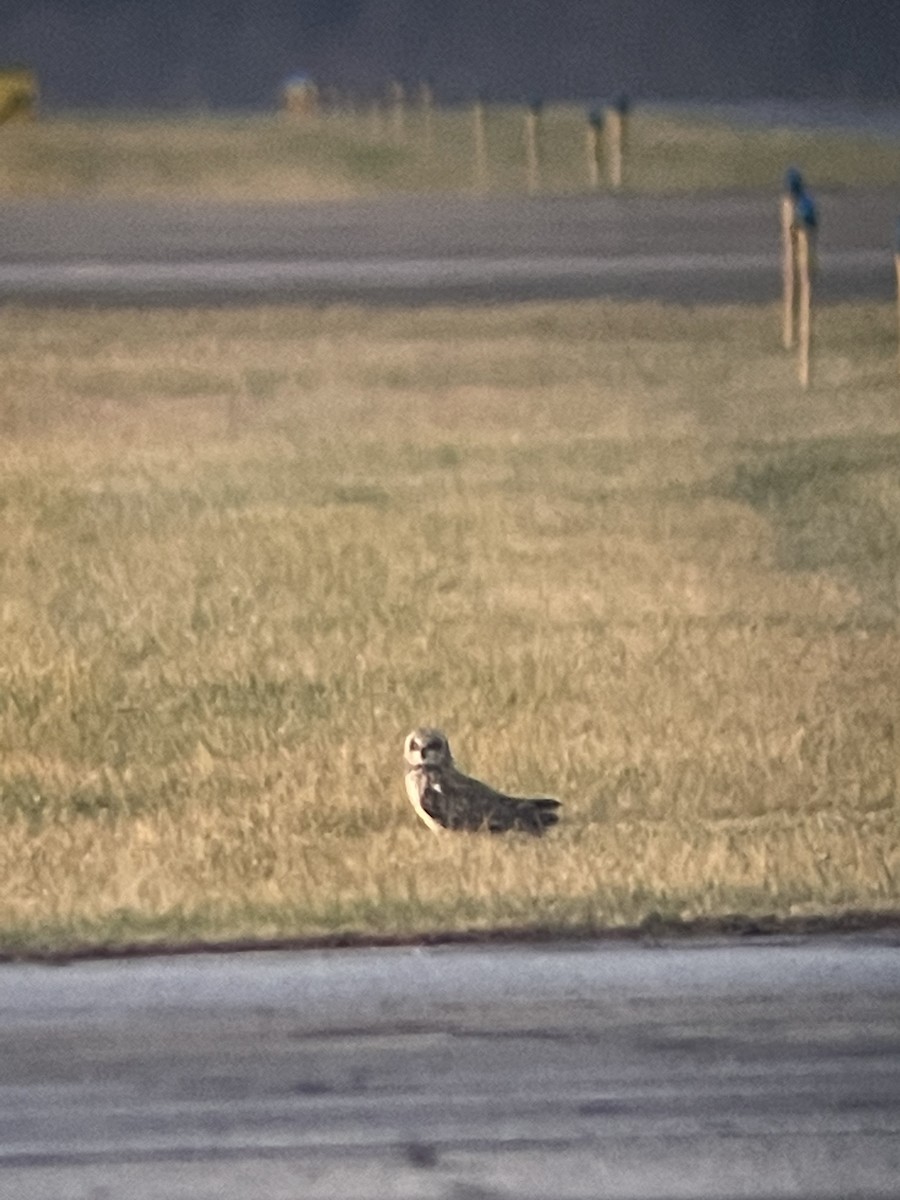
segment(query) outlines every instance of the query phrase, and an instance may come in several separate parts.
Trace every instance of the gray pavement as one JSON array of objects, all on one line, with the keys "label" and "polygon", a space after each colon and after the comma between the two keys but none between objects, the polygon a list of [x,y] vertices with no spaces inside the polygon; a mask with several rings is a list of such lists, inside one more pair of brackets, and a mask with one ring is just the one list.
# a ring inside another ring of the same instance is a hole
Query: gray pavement
[{"label": "gray pavement", "polygon": [[651,946],[594,943],[506,947],[285,952],[0,967],[0,1197],[21,1200],[144,1198],[442,1197],[459,1200],[493,1197],[867,1197],[895,1195],[900,1177],[900,952],[896,935],[867,938]]},{"label": "gray pavement", "polygon": [[[683,196],[600,196],[479,197],[468,195],[408,196],[372,201],[262,205],[54,200],[6,201],[0,208],[0,301],[59,303],[209,303],[290,301],[455,302],[602,296],[648,297],[681,302],[762,301],[776,297],[779,289],[778,183],[771,191]],[[819,294],[824,300],[857,297],[888,299],[894,294],[893,241],[900,200],[898,189],[836,190],[817,194],[821,215]]]}]

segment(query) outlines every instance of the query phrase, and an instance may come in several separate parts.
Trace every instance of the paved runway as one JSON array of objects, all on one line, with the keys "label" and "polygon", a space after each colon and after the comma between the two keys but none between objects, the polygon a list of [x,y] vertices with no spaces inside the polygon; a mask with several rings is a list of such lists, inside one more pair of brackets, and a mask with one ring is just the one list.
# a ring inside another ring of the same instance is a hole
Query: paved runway
[{"label": "paved runway", "polygon": [[[490,197],[455,195],[299,205],[246,205],[55,200],[7,201],[0,208],[0,300],[52,303],[208,303],[296,301],[456,302],[613,296],[690,302],[765,301],[779,295],[779,199],[776,180],[771,191],[680,196],[594,196]],[[835,190],[818,195],[821,216],[819,294],[824,300],[862,296],[887,300],[894,294],[893,237],[900,201],[900,189]]]},{"label": "paved runway", "polygon": [[104,1200],[365,1197],[519,1198],[644,1197],[869,1197],[895,1195],[900,1174],[900,949],[896,934],[860,939],[785,940],[743,945],[573,945],[271,953],[0,968],[0,1195],[6,1200]]}]

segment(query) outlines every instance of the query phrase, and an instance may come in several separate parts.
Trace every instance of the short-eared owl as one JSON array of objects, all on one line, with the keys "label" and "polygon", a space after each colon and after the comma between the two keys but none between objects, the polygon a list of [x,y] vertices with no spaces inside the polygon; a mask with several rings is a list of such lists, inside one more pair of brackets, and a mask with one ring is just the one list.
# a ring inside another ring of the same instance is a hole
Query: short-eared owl
[{"label": "short-eared owl", "polygon": [[554,799],[526,799],[507,796],[460,772],[455,766],[446,735],[435,728],[416,728],[405,740],[404,756],[407,767],[405,778],[407,795],[420,818],[433,830],[445,829],[471,831],[484,829],[493,832],[520,830],[540,836],[545,828],[558,823],[560,802]]}]

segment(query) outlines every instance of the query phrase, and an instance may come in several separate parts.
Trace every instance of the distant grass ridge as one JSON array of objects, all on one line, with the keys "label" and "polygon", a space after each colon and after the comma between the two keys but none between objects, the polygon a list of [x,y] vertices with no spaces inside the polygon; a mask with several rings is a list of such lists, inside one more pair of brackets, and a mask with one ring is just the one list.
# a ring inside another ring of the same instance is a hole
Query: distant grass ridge
[{"label": "distant grass ridge", "polygon": [[[388,125],[363,112],[294,120],[281,114],[112,116],[67,114],[3,126],[0,162],[0,197],[50,196],[163,197],[240,201],[339,199],[399,192],[453,191],[475,187],[472,111],[461,108],[436,111],[432,146],[425,143],[424,115],[411,110],[403,140],[394,140]],[[629,123],[626,187],[632,190],[662,192],[717,188],[779,187],[787,164],[799,165],[816,186],[894,184],[900,175],[900,146],[863,135],[788,129],[764,130],[730,126],[717,121],[669,114],[638,106]],[[547,107],[541,123],[541,188],[556,192],[587,191],[584,111],[573,104]],[[525,190],[523,109],[493,105],[487,109],[488,189],[501,193]]]},{"label": "distant grass ridge", "polygon": [[[815,388],[800,393],[771,308],[689,308],[593,302],[483,309],[365,310],[355,308],[66,312],[8,308],[0,325],[0,636],[0,951],[278,938],[378,938],[504,930],[591,930],[686,922],[896,912],[899,898],[900,431],[892,308],[873,304],[822,309]],[[463,768],[507,790],[559,797],[563,821],[545,840],[435,837],[419,824],[402,790],[402,737],[421,721],[445,727]]]}]

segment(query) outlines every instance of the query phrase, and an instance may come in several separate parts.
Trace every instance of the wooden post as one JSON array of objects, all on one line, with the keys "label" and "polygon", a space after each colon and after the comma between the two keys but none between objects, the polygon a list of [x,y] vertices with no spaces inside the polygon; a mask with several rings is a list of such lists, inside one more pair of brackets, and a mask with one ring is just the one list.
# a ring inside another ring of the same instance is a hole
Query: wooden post
[{"label": "wooden post", "polygon": [[621,169],[623,186],[625,181],[625,175],[629,158],[629,136],[631,105],[630,98],[623,93],[616,99],[616,107],[620,116],[621,128]]},{"label": "wooden post", "polygon": [[607,157],[610,186],[615,190],[621,189],[623,179],[622,116],[613,108],[607,115],[606,127],[607,131]]},{"label": "wooden post", "polygon": [[815,201],[807,191],[800,172],[791,166],[785,174],[785,193],[782,198],[781,219],[783,293],[782,343],[788,350],[793,346],[795,334],[798,342],[798,374],[802,388],[807,388],[810,382],[811,308],[812,277],[815,269],[815,252],[818,218]]},{"label": "wooden post", "polygon": [[535,98],[528,105],[525,115],[525,127],[524,131],[526,162],[526,182],[528,193],[533,194],[540,189],[540,118],[542,106],[542,100]]},{"label": "wooden post", "polygon": [[898,327],[898,371],[900,371],[900,219],[898,219],[896,227],[895,253],[894,257],[897,282]]},{"label": "wooden post", "polygon": [[782,196],[781,211],[782,273],[783,294],[782,339],[784,348],[789,349],[794,345],[794,339],[795,288],[796,268],[796,243],[794,227],[794,202],[790,193]]},{"label": "wooden post", "polygon": [[613,189],[617,190],[623,187],[627,146],[627,124],[631,105],[628,97],[622,93],[608,109],[607,117],[609,182]]},{"label": "wooden post", "polygon": [[810,234],[806,226],[799,226],[795,232],[799,300],[798,313],[798,375],[801,386],[805,389],[809,387],[810,379],[811,311],[811,259]]},{"label": "wooden post", "polygon": [[598,108],[589,110],[587,117],[586,136],[587,170],[589,187],[594,190],[599,189],[601,178],[600,162],[601,148],[601,138],[604,122],[604,118],[602,110]]},{"label": "wooden post", "polygon": [[485,107],[482,100],[479,96],[475,101],[473,107],[474,172],[473,178],[475,189],[481,191],[487,189],[489,181]]}]

